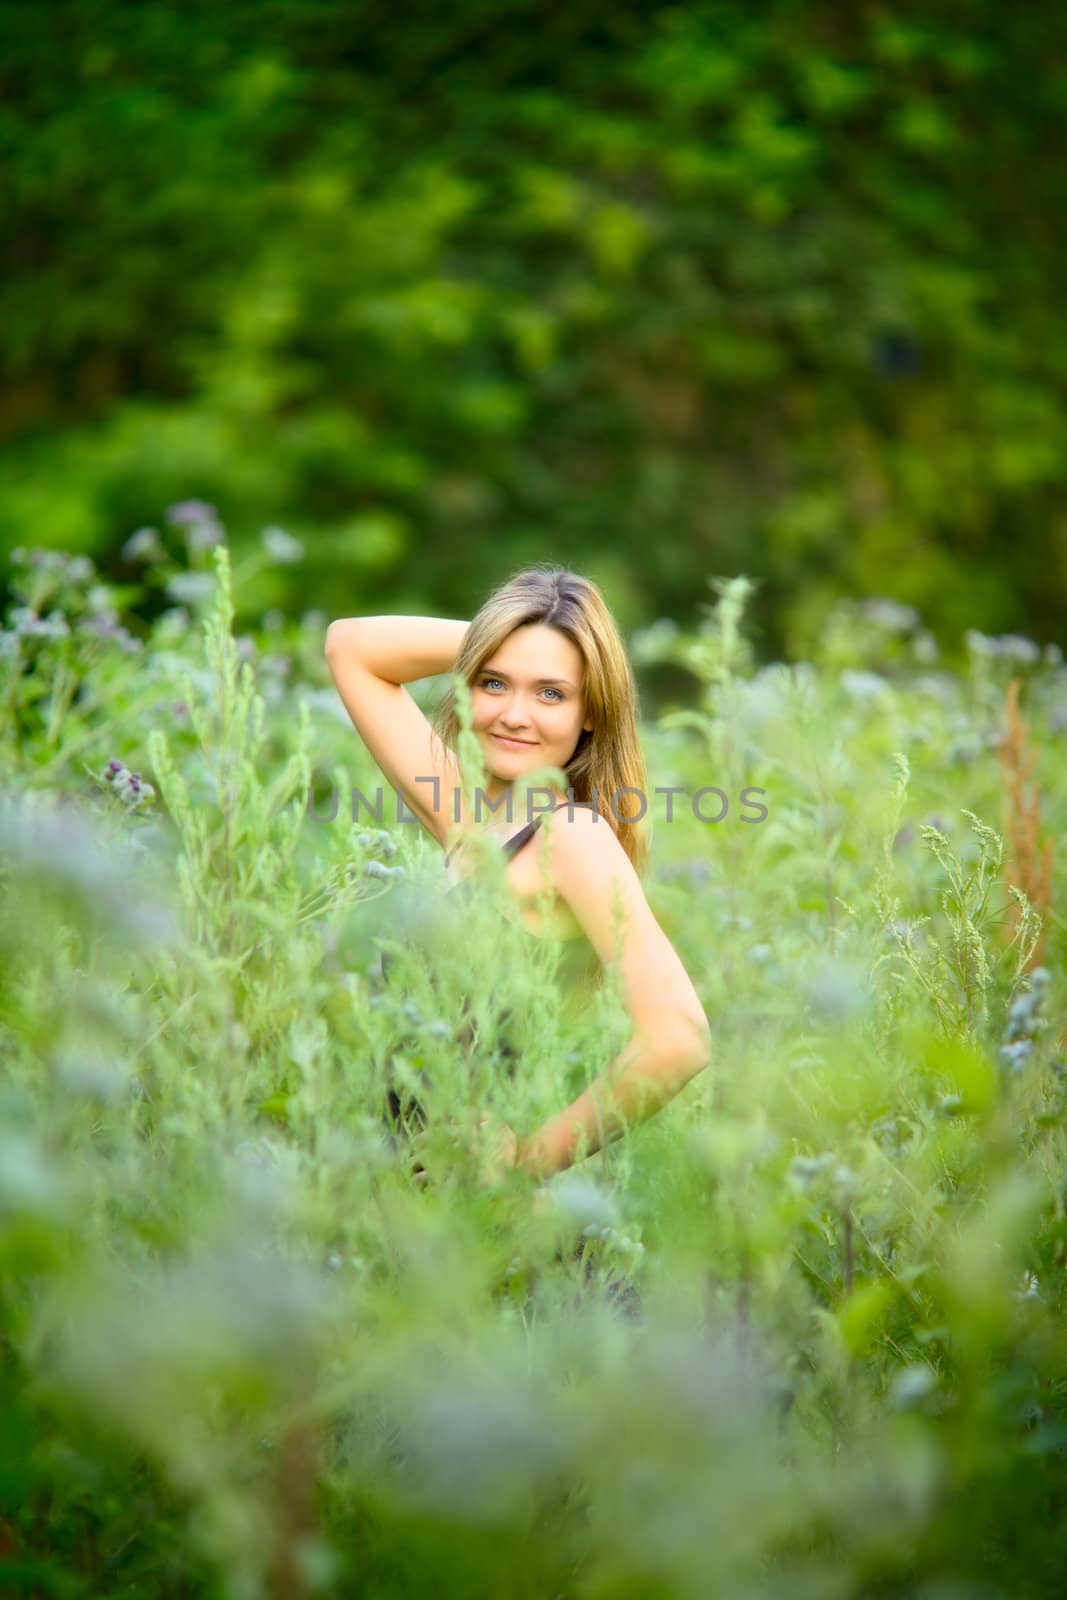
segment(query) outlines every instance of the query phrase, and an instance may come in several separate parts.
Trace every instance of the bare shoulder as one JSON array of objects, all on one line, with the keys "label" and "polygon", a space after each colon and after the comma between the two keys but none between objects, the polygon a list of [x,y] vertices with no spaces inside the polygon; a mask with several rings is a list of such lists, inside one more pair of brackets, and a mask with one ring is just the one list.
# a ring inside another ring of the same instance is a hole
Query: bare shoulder
[{"label": "bare shoulder", "polygon": [[568,904],[604,960],[616,943],[613,931],[621,917],[632,929],[647,928],[654,921],[640,880],[608,817],[576,804],[572,807],[562,806],[547,819],[550,881],[554,890]]},{"label": "bare shoulder", "polygon": [[562,804],[545,819],[555,845],[564,844],[583,851],[599,844],[606,859],[611,859],[614,852],[629,865],[629,860],[611,822],[607,816],[594,810],[588,803],[576,802],[572,805]]},{"label": "bare shoulder", "polygon": [[704,1064],[709,1025],[692,982],[672,944],[653,913],[638,874],[608,818],[578,806],[562,808],[550,817],[550,870],[553,887],[570,908],[603,963],[620,971],[626,1003],[637,1030],[659,1048],[689,1063]]}]

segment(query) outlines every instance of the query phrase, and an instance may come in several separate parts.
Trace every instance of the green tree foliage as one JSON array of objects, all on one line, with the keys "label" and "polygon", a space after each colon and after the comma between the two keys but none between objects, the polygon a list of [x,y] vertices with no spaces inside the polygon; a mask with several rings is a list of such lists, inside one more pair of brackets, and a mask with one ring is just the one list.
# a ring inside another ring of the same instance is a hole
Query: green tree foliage
[{"label": "green tree foliage", "polygon": [[35,539],[114,559],[125,537],[168,502],[194,493],[216,504],[239,540],[278,519],[307,541],[309,559],[286,592],[310,605],[341,578],[346,610],[432,600],[453,613],[515,562],[552,554],[597,566],[631,620],[693,615],[692,572],[742,570],[762,581],[756,613],[770,648],[806,652],[838,594],[889,592],[954,639],[969,625],[1051,637],[1064,606],[1067,340],[1061,313],[1067,178],[1051,154],[1063,140],[1065,18],[981,0],[863,6],[717,0],[674,6],[414,1],[400,10],[367,0],[184,1],[56,0],[4,11],[0,127],[10,201],[4,246],[0,518],[8,546]]}]

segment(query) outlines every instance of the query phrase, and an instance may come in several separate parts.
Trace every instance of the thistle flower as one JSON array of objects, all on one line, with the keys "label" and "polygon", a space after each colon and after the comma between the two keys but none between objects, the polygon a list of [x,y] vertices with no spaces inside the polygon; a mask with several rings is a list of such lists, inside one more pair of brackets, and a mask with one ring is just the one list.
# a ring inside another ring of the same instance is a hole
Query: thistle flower
[{"label": "thistle flower", "polygon": [[143,804],[151,803],[156,798],[156,792],[153,786],[141,778],[140,773],[132,772],[120,761],[111,759],[101,775],[102,780],[110,785],[113,792],[132,810]]}]

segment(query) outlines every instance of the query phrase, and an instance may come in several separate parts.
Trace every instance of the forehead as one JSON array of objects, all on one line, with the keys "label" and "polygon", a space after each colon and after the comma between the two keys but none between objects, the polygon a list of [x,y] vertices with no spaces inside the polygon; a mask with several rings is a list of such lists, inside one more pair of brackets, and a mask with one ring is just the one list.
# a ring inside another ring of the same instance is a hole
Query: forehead
[{"label": "forehead", "polygon": [[544,624],[524,624],[512,632],[490,656],[486,664],[512,675],[531,679],[552,677],[566,679],[577,686],[581,686],[583,663],[581,653],[571,640],[556,629]]}]

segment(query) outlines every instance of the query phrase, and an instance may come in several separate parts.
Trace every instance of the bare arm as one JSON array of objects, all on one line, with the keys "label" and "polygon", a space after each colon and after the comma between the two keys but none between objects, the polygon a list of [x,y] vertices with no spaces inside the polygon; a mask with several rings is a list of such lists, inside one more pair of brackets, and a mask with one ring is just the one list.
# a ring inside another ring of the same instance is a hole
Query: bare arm
[{"label": "bare arm", "polygon": [[327,629],[325,650],[328,661],[355,659],[371,673],[389,683],[402,684],[449,671],[454,663],[469,624],[463,621],[428,616],[376,615],[337,619]]},{"label": "bare arm", "polygon": [[388,615],[337,619],[328,626],[325,644],[326,660],[344,706],[378,767],[409,808],[440,843],[445,843],[453,798],[460,777],[454,756],[433,739],[428,719],[403,684],[451,670],[468,626],[464,621],[420,616]]},{"label": "bare arm", "polygon": [[627,1008],[635,1027],[631,1040],[588,1089],[535,1133],[517,1143],[516,1164],[545,1178],[602,1148],[634,1122],[650,1117],[711,1061],[710,1029],[699,998],[675,950],[656,921],[633,867],[613,832],[575,808],[573,822],[558,812],[552,820],[552,875],[555,886],[571,906],[604,963],[618,960]]}]

